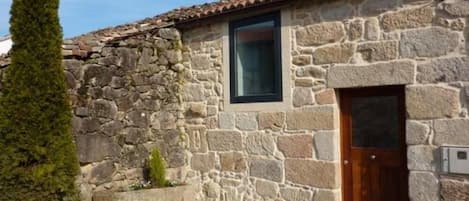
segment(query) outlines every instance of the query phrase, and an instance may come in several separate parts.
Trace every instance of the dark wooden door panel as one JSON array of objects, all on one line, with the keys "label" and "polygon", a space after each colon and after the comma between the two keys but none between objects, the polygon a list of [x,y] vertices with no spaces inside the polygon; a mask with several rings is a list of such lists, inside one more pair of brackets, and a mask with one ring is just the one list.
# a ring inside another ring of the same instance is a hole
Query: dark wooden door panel
[{"label": "dark wooden door panel", "polygon": [[371,200],[382,201],[400,201],[400,194],[402,193],[399,187],[401,186],[403,181],[401,177],[400,172],[402,171],[400,167],[383,167],[379,165],[373,165],[372,163],[371,168],[371,177],[373,185],[372,195],[373,199]]},{"label": "dark wooden door panel", "polygon": [[388,87],[357,89],[350,89],[341,91],[341,118],[343,173],[343,193],[344,201],[408,201],[408,186],[407,182],[408,172],[406,165],[405,127],[404,88],[400,86],[395,87]]},{"label": "dark wooden door panel", "polygon": [[367,175],[369,172],[366,167],[368,167],[363,165],[357,162],[358,163],[353,163],[351,164],[352,168],[352,186],[353,200],[369,200],[370,194],[370,192],[366,189],[368,189],[370,185],[370,181],[362,178],[369,178],[369,175]]}]

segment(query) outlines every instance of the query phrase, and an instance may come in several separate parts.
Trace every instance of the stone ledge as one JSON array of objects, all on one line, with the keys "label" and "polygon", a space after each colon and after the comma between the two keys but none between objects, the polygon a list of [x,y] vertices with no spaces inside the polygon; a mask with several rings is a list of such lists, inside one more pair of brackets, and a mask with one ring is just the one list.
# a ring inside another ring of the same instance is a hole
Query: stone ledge
[{"label": "stone ledge", "polygon": [[93,195],[93,201],[192,201],[196,200],[195,196],[197,195],[200,189],[197,186],[188,185],[182,186],[166,188],[156,189],[150,189],[133,191],[123,192],[98,192]]},{"label": "stone ledge", "polygon": [[415,64],[410,61],[395,61],[387,63],[380,63],[363,66],[343,65],[331,67],[327,75],[327,84],[329,88],[343,88],[358,87],[369,86],[392,85],[397,85],[410,84],[414,82],[415,68]]}]

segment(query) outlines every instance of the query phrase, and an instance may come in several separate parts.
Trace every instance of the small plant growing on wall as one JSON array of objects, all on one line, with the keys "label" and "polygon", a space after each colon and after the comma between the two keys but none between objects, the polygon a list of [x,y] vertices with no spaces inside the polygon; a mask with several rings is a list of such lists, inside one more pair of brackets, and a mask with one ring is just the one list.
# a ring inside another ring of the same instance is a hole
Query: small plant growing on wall
[{"label": "small plant growing on wall", "polygon": [[176,182],[166,180],[166,164],[158,149],[154,149],[151,153],[148,162],[148,180],[146,181],[141,181],[130,186],[129,187],[130,190],[136,190],[156,188],[172,187],[176,186],[183,185]]},{"label": "small plant growing on wall", "polygon": [[154,149],[151,154],[150,156],[149,163],[149,173],[150,179],[152,186],[157,187],[164,187],[169,186],[169,182],[166,179],[166,175],[165,162],[161,155],[159,150],[158,149]]}]

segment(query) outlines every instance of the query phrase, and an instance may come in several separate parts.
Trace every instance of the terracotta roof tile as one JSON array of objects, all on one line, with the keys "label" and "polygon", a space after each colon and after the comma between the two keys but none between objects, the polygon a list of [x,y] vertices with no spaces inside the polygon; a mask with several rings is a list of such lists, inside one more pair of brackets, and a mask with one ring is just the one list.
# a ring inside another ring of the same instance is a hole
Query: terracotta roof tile
[{"label": "terracotta roof tile", "polygon": [[136,22],[103,29],[73,38],[74,41],[87,41],[91,40],[104,42],[116,38],[134,34],[148,30],[170,26],[176,24],[213,16],[215,16],[246,8],[266,5],[274,3],[292,1],[290,0],[222,0],[214,2],[187,7],[181,7],[159,15]]},{"label": "terracotta roof tile", "polygon": [[145,19],[144,21],[155,21],[153,20],[171,21],[177,23],[213,15],[217,15],[222,14],[235,9],[240,9],[273,3],[278,2],[287,1],[289,0],[223,0],[210,3],[200,4],[202,5],[196,5],[189,7],[183,7],[175,9],[152,18]]},{"label": "terracotta roof tile", "polygon": [[[94,51],[93,47],[103,47],[107,42],[134,35],[159,28],[172,26],[177,24],[209,17],[216,16],[247,8],[249,8],[284,2],[292,1],[294,0],[221,0],[215,2],[196,5],[188,7],[181,7],[159,15],[139,21],[99,30],[92,32],[73,38],[65,40],[63,46],[63,52],[64,56],[85,57]],[[4,55],[0,55],[0,68],[7,66],[10,62],[8,56]]]}]

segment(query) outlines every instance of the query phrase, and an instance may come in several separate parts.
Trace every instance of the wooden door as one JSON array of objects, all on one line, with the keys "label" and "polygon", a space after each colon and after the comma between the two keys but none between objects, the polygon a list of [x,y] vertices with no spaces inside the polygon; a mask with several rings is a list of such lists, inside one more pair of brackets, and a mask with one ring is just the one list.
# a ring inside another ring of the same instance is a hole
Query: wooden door
[{"label": "wooden door", "polygon": [[404,86],[393,86],[391,87],[381,87],[350,89],[345,89],[340,91],[341,100],[341,130],[343,185],[343,195],[344,201],[408,201],[408,174],[406,156],[405,131],[405,113]]}]

